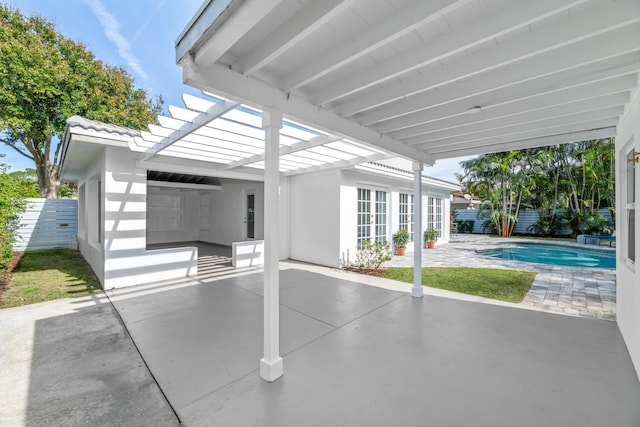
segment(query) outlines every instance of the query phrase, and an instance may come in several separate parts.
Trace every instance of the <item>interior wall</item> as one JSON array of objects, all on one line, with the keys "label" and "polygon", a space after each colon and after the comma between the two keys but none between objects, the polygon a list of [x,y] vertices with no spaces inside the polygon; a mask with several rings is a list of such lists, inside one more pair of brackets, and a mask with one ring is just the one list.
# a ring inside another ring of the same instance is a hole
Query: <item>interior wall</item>
[{"label": "interior wall", "polygon": [[233,242],[246,240],[246,225],[245,221],[246,201],[247,194],[251,193],[255,194],[255,239],[261,241],[264,237],[264,193],[263,182],[229,182],[223,181],[220,190],[210,192],[208,229],[199,229],[199,240],[216,244],[230,246]]},{"label": "interior wall", "polygon": [[183,217],[183,227],[179,230],[151,230],[147,229],[147,244],[182,242],[199,241],[200,227],[200,192],[193,190],[171,189],[166,189],[152,186],[148,188],[149,194],[173,194],[182,195],[184,199],[183,209],[182,213]]},{"label": "interior wall", "polygon": [[640,228],[640,221],[637,213],[637,209],[640,199],[640,163],[636,163],[635,188],[635,204],[636,208],[635,229],[635,244],[636,262],[633,263],[626,259],[627,240],[624,236],[624,231],[628,228],[624,225],[626,219],[623,213],[627,210],[626,201],[626,187],[623,183],[626,179],[627,160],[625,154],[634,147],[636,152],[640,154],[640,90],[638,88],[618,127],[618,133],[616,137],[616,156],[617,160],[616,173],[616,184],[617,264],[616,271],[617,293],[617,322],[626,344],[640,380],[640,275],[638,270],[637,255],[640,250],[640,240],[637,232]]},{"label": "interior wall", "polygon": [[334,267],[340,266],[339,248],[340,234],[340,172],[338,170],[305,174],[290,177],[290,257],[296,260]]}]

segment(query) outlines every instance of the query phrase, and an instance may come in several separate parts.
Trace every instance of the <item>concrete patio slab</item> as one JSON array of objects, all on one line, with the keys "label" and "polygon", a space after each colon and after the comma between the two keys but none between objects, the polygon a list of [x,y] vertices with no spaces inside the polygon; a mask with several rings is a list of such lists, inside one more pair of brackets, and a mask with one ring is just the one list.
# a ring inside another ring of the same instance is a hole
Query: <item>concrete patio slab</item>
[{"label": "concrete patio slab", "polygon": [[179,422],[148,370],[107,297],[94,295],[0,310],[0,395],[2,399],[0,406],[0,426],[40,426],[44,425],[67,426],[178,426]]},{"label": "concrete patio slab", "polygon": [[[258,361],[262,355],[262,322],[261,275],[257,271],[213,279],[198,279],[186,287],[141,294],[110,291],[109,296],[122,315],[152,372],[186,426],[224,425],[229,426],[437,425],[514,426],[560,425],[565,426],[640,426],[640,384],[615,323],[533,311],[513,304],[476,302],[426,295],[424,299],[412,299],[397,282],[313,266],[285,262],[281,266],[281,347],[286,374],[272,385],[259,379]],[[144,319],[133,311],[145,312]]]},{"label": "concrete patio slab", "polygon": [[421,300],[405,296],[310,343],[285,357],[285,376],[274,384],[265,383],[255,374],[245,376],[180,410],[181,418],[186,425],[258,426],[263,425],[294,426],[367,425],[533,426],[546,425],[579,426],[637,426],[640,422],[640,387],[618,331],[613,323],[568,317],[428,296]]}]

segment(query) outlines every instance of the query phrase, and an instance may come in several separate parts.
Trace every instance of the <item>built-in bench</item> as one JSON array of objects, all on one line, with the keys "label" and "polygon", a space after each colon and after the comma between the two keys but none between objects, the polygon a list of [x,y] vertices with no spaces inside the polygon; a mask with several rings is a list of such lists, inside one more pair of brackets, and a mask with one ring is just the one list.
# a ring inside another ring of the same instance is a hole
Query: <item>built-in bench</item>
[{"label": "built-in bench", "polygon": [[232,265],[234,268],[258,266],[264,265],[264,240],[252,240],[250,241],[232,242]]}]

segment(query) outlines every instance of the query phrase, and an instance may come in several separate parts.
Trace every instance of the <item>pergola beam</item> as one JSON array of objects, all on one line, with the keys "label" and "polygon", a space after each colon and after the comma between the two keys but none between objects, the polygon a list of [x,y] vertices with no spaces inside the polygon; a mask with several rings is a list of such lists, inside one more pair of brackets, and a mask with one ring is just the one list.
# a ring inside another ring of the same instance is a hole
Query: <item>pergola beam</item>
[{"label": "pergola beam", "polygon": [[327,129],[368,146],[374,146],[410,159],[417,159],[429,165],[433,165],[433,159],[428,155],[388,137],[307,102],[295,96],[274,88],[259,80],[248,76],[243,76],[225,67],[214,65],[203,71],[192,61],[187,58],[182,62],[183,69],[183,79],[186,84],[205,90],[212,90],[224,96],[239,100],[244,103],[264,108],[273,108],[293,118],[302,123],[310,123],[320,128]]},{"label": "pergola beam", "polygon": [[198,114],[191,122],[187,122],[178,129],[173,131],[145,152],[142,161],[148,160],[163,150],[169,147],[181,139],[231,110],[240,104],[226,100],[222,101],[214,104],[205,111]]},{"label": "pergola beam", "polygon": [[[288,146],[281,146],[279,152],[281,157],[285,155],[297,152],[343,139],[342,137],[333,135],[321,135],[316,137],[315,137],[308,141],[301,141]],[[224,169],[232,169],[265,160],[265,154],[262,153],[237,161],[229,163]]]}]

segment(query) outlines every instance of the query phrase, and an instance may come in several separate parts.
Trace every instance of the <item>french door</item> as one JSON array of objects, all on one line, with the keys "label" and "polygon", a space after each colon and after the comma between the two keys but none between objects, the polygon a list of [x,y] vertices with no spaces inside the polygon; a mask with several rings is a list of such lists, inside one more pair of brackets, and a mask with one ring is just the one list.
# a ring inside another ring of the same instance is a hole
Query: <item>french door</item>
[{"label": "french door", "polygon": [[383,191],[358,188],[357,193],[357,244],[359,248],[364,240],[379,241],[385,243],[388,239],[387,224],[388,220],[387,209],[387,192]]}]

